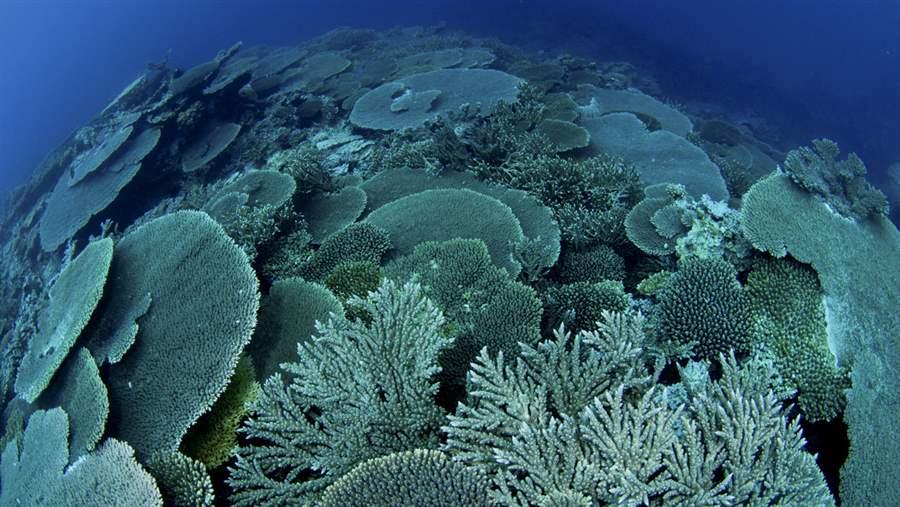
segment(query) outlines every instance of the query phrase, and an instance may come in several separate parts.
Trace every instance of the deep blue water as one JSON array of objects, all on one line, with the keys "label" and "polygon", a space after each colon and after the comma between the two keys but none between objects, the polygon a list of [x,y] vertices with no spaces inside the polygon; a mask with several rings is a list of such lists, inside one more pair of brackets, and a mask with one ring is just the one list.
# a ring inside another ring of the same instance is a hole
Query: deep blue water
[{"label": "deep blue water", "polygon": [[297,42],[340,26],[374,27],[445,22],[449,28],[498,37],[505,41],[552,53],[566,51],[600,60],[629,60],[654,74],[668,98],[687,104],[710,103],[735,116],[760,115],[777,131],[786,148],[806,143],[814,137],[827,136],[839,142],[845,151],[857,151],[867,163],[874,181],[890,162],[900,161],[900,2],[873,0],[703,1],[675,2],[660,0],[603,1],[599,0],[432,0],[384,2],[337,0],[279,0],[260,2],[221,0],[0,0],[0,188],[3,194],[15,183],[21,182],[46,153],[97,112],[151,61],[160,61],[170,49],[172,62],[186,67],[205,60],[238,39],[249,45]]}]

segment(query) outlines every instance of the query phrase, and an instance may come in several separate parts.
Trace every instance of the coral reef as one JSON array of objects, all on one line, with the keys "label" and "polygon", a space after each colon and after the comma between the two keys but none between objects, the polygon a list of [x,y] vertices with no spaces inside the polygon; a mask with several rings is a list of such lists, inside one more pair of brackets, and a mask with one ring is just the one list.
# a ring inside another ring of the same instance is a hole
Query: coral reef
[{"label": "coral reef", "polygon": [[341,29],[283,48],[232,46],[189,70],[155,63],[41,163],[0,214],[0,484],[0,504],[119,505],[834,505],[894,505],[897,446],[885,445],[897,431],[899,234],[887,217],[886,199],[867,182],[864,163],[853,154],[840,161],[837,144],[824,139],[785,154],[779,139],[759,140],[750,127],[698,103],[675,107],[654,78],[632,64],[526,50],[494,40],[472,38],[443,27],[376,30]]}]

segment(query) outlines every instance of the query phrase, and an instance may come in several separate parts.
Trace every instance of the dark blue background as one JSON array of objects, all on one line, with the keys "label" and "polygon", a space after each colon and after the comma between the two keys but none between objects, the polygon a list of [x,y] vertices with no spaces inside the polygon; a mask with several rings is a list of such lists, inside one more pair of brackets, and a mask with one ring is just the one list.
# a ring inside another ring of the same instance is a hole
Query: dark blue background
[{"label": "dark blue background", "polygon": [[667,96],[686,103],[697,101],[720,103],[736,111],[752,111],[769,118],[792,144],[806,144],[812,137],[827,136],[839,142],[845,151],[858,151],[875,177],[900,154],[900,2],[871,0],[794,0],[720,1],[483,0],[357,1],[339,0],[251,1],[219,0],[0,0],[0,190],[22,181],[43,155],[99,110],[152,61],[159,61],[170,48],[173,62],[186,67],[207,59],[239,39],[248,44],[282,44],[302,40],[342,25],[381,28],[404,24],[429,24],[444,21],[448,26],[555,53],[564,50],[598,59],[627,59],[655,74]]}]

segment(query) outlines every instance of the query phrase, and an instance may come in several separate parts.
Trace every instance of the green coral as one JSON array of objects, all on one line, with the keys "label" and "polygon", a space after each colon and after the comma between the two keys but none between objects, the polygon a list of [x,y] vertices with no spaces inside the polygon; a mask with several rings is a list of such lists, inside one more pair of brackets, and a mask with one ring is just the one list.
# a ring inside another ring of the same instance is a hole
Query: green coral
[{"label": "green coral", "polygon": [[[361,262],[346,262],[339,265],[326,277],[324,284],[340,299],[345,302],[353,296],[365,297],[368,293],[376,290],[384,278],[380,268],[377,264],[367,261]],[[357,307],[345,305],[346,316],[352,319],[361,318],[365,319],[370,317]]]},{"label": "green coral", "polygon": [[310,281],[321,282],[341,263],[354,261],[380,263],[382,257],[391,247],[391,239],[387,231],[380,227],[368,222],[364,222],[351,225],[327,238],[313,256],[300,267],[299,275]]},{"label": "green coral", "polygon": [[645,296],[655,296],[666,286],[672,277],[673,273],[669,271],[660,271],[655,273],[654,273],[642,280],[636,287],[639,293]]},{"label": "green coral", "polygon": [[170,451],[161,453],[156,453],[149,458],[146,465],[148,470],[156,480],[165,505],[173,507],[215,507],[215,494],[213,484],[204,464],[176,451]]},{"label": "green coral", "polygon": [[584,250],[578,250],[566,251],[562,257],[559,268],[559,275],[561,280],[566,283],[579,282],[600,282],[606,280],[615,280],[620,281],[624,280],[626,273],[624,259],[609,246],[600,244]]},{"label": "green coral", "polygon": [[629,307],[629,296],[625,293],[623,283],[616,281],[607,280],[600,282],[577,282],[552,288],[545,295],[545,307],[547,316],[554,327],[560,322],[564,322],[566,326],[575,332],[595,329],[597,322],[601,320],[603,311],[621,312]]},{"label": "green coral", "polygon": [[484,241],[468,239],[456,239],[443,242],[428,242],[418,245],[412,254],[394,261],[386,267],[388,277],[404,280],[415,278],[424,285],[429,295],[445,313],[457,336],[456,344],[440,358],[444,369],[442,381],[457,384],[462,382],[469,363],[482,347],[488,347],[492,352],[503,350],[509,355],[518,352],[518,343],[536,344],[540,337],[541,303],[532,289],[511,280],[507,273],[493,264]]},{"label": "green coral", "polygon": [[443,314],[424,294],[419,285],[411,283],[399,286],[388,280],[366,299],[352,298],[351,304],[362,306],[372,317],[369,323],[331,319],[318,325],[318,334],[312,341],[299,344],[296,362],[283,365],[289,377],[286,385],[280,377],[269,378],[242,430],[248,440],[238,451],[227,482],[234,489],[230,500],[237,506],[282,505],[286,503],[315,501],[324,489],[365,460],[399,451],[436,447],[443,414],[433,401],[438,387],[433,378],[439,371],[437,356],[453,342],[441,332],[444,322]]},{"label": "green coral", "polygon": [[731,264],[719,259],[692,259],[680,262],[678,271],[658,294],[661,327],[664,334],[677,343],[684,345],[694,343],[693,350],[698,356],[710,358],[733,349],[739,353],[749,351],[753,329],[753,324],[749,298],[737,279],[737,272]]},{"label": "green coral", "polygon": [[798,391],[798,405],[807,419],[813,422],[832,419],[842,411],[846,402],[844,391],[850,387],[846,372],[835,367],[835,359],[828,346],[823,292],[814,271],[788,259],[778,260],[766,259],[758,262],[748,276],[747,285],[756,330],[755,337],[772,351],[776,365],[791,387]]},{"label": "green coral", "polygon": [[339,264],[324,280],[324,285],[343,301],[355,296],[365,297],[370,292],[376,290],[381,283],[383,276],[378,265],[370,261],[352,261]]},{"label": "green coral", "polygon": [[469,507],[479,507],[488,505],[487,490],[489,486],[486,476],[479,470],[450,460],[445,454],[435,450],[418,449],[391,454],[363,462],[326,489],[321,497],[322,507],[358,506],[387,507],[450,506]]},{"label": "green coral", "polygon": [[279,371],[279,365],[294,359],[298,343],[306,341],[315,333],[316,321],[326,322],[332,314],[339,317],[345,313],[341,301],[324,286],[298,278],[288,278],[274,283],[262,301],[257,328],[247,349],[252,358],[257,371],[258,378],[266,379]]},{"label": "green coral", "polygon": [[248,356],[242,356],[226,389],[212,407],[190,428],[182,441],[180,448],[185,455],[199,462],[208,469],[218,468],[230,458],[233,448],[237,446],[237,431],[243,418],[248,412],[248,407],[258,396],[260,387],[256,379],[253,365]]}]

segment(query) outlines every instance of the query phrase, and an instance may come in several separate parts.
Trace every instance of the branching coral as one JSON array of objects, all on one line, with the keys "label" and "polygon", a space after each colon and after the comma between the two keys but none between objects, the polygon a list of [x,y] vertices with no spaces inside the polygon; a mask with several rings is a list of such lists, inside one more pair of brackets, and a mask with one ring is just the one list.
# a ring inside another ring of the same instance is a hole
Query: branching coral
[{"label": "branching coral", "polygon": [[446,448],[457,461],[483,469],[492,480],[491,500],[504,505],[650,505],[661,503],[676,505],[834,505],[814,457],[803,450],[804,442],[797,423],[789,423],[780,412],[780,401],[757,377],[757,369],[740,367],[734,357],[722,358],[723,379],[696,386],[684,405],[672,409],[642,375],[640,341],[633,325],[621,328],[609,325],[622,317],[608,316],[601,344],[585,333],[574,338],[559,332],[555,341],[523,354],[514,367],[483,353],[472,369],[470,399],[450,420]]},{"label": "branching coral", "polygon": [[788,153],[785,162],[785,170],[792,180],[803,189],[820,197],[831,207],[840,214],[861,220],[874,215],[888,215],[888,205],[886,196],[865,180],[867,169],[859,157],[852,153],[843,161],[836,160],[840,152],[837,144],[827,139],[817,139],[812,142],[813,147],[802,147]]},{"label": "branching coral", "polygon": [[535,153],[520,152],[513,155],[499,167],[479,166],[475,169],[485,179],[529,192],[554,211],[564,239],[577,244],[597,242],[616,244],[624,240],[624,221],[626,213],[640,200],[640,184],[634,168],[619,159],[605,156],[597,156],[581,161],[569,160],[547,152]]},{"label": "branching coral", "polygon": [[238,449],[228,482],[234,490],[230,500],[237,506],[281,505],[287,502],[314,501],[326,487],[362,461],[394,452],[437,446],[437,432],[444,416],[433,400],[437,387],[433,379],[438,372],[437,357],[453,341],[440,333],[445,318],[416,284],[397,285],[388,281],[366,299],[353,298],[351,304],[362,306],[372,317],[371,322],[334,320],[318,325],[318,335],[311,341],[299,345],[297,362],[283,365],[289,376],[287,384],[276,375],[267,381],[243,430],[249,442]]}]

